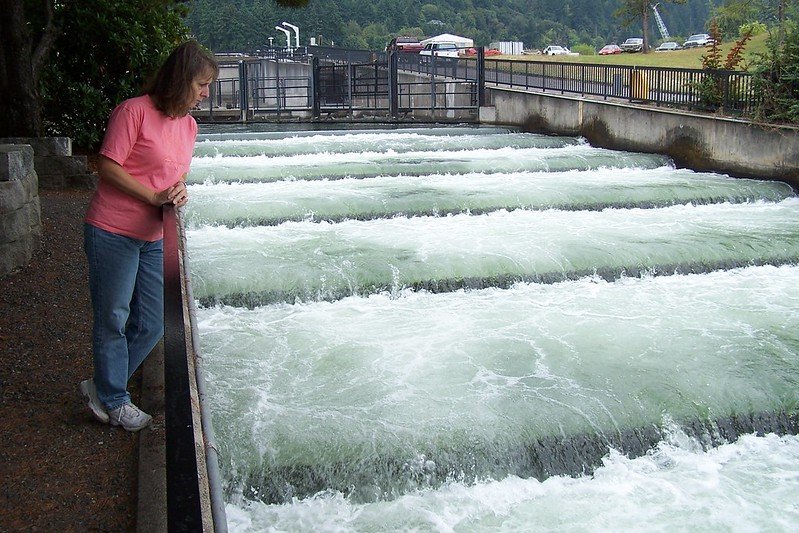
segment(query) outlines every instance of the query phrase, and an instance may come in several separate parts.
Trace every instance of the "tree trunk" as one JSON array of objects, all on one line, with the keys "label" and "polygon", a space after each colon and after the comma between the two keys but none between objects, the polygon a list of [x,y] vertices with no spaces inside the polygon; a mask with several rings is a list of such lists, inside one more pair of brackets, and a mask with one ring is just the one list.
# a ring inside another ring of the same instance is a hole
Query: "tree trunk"
[{"label": "tree trunk", "polygon": [[0,10],[5,15],[0,18],[0,89],[0,109],[5,110],[0,116],[0,136],[40,136],[42,131],[41,108],[32,68],[32,46],[30,32],[26,24],[23,2],[11,0],[0,0]]},{"label": "tree trunk", "polygon": [[5,110],[0,116],[0,137],[33,137],[42,136],[43,130],[41,100],[38,89],[38,74],[55,35],[55,28],[53,24],[53,5],[51,0],[44,0],[42,13],[45,24],[38,37],[38,42],[35,47],[30,24],[25,12],[25,3],[19,0],[0,0],[0,80],[0,109]]}]

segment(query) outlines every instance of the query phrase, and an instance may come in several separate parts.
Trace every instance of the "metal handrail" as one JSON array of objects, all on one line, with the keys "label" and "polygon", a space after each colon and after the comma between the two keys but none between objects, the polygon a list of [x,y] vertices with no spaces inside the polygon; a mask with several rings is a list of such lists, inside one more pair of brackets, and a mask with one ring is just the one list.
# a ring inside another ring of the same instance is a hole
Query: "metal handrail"
[{"label": "metal handrail", "polygon": [[[215,81],[214,100],[209,104],[212,110],[226,108],[260,112],[313,110],[316,117],[319,109],[364,109],[388,110],[393,117],[401,106],[397,99],[400,94],[415,94],[408,84],[394,75],[397,71],[419,73],[431,78],[427,82],[431,98],[436,94],[435,78],[440,77],[475,85],[477,106],[486,101],[485,86],[506,87],[525,90],[580,95],[700,111],[722,112],[742,116],[750,115],[761,100],[754,88],[754,78],[750,73],[731,70],[716,70],[511,59],[496,57],[485,58],[483,48],[478,48],[476,56],[449,58],[400,52],[392,53],[324,47],[308,47],[307,51],[313,59],[308,77],[295,77],[222,79]],[[324,102],[316,101],[331,86],[333,91]],[[248,104],[245,95],[248,91],[252,93],[255,105]],[[352,97],[361,98],[357,104],[352,102]]]},{"label": "metal handrail", "polygon": [[745,114],[754,108],[760,99],[752,87],[752,75],[747,72],[728,70],[715,70],[641,66],[613,65],[549,61],[523,61],[488,57],[485,61],[485,81],[494,85],[529,90],[585,95],[648,103],[656,105],[715,111],[719,109],[738,114]]},{"label": "metal handrail", "polygon": [[[211,526],[216,533],[227,533],[227,526],[217,448],[209,409],[205,401],[205,388],[201,365],[195,309],[188,271],[185,229],[180,213],[171,204],[163,207],[164,243],[164,319],[165,323],[164,346],[165,423],[167,498],[167,526],[169,531],[207,531]],[[192,388],[196,391],[196,399],[199,406],[199,438],[195,427]],[[210,501],[211,525],[203,511],[203,500]],[[203,451],[204,464],[197,461],[198,449]],[[190,330],[187,337],[186,327],[187,323]],[[207,486],[200,480],[207,479]]]}]

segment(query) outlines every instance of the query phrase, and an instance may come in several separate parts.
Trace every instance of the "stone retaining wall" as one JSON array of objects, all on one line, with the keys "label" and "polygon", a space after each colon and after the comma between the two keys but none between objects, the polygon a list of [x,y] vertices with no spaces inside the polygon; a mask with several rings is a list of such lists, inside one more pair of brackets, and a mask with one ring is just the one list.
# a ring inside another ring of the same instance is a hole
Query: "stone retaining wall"
[{"label": "stone retaining wall", "polygon": [[15,144],[27,144],[33,148],[34,156],[34,165],[39,181],[39,188],[94,188],[97,180],[96,176],[88,171],[86,156],[72,154],[72,148],[71,139],[67,137],[53,137],[31,138],[26,137],[22,138],[0,138],[0,143]]},{"label": "stone retaining wall", "polygon": [[39,242],[41,234],[41,211],[38,190],[38,178],[34,166],[34,150],[30,145],[0,144],[0,278],[17,269],[28,264]]}]

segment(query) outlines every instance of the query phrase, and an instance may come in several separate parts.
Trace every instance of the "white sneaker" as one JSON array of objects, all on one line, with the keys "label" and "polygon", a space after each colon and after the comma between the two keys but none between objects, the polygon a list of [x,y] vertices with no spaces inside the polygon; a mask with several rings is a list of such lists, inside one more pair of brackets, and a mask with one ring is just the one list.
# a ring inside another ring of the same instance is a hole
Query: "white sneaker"
[{"label": "white sneaker", "polygon": [[80,385],[80,391],[81,393],[87,401],[87,406],[95,418],[102,423],[109,423],[109,416],[102,403],[98,399],[95,385],[92,378],[81,382]]},{"label": "white sneaker", "polygon": [[127,403],[115,409],[108,411],[109,423],[114,426],[121,426],[126,430],[132,432],[136,432],[146,427],[150,424],[152,417],[138,408],[132,403]]}]

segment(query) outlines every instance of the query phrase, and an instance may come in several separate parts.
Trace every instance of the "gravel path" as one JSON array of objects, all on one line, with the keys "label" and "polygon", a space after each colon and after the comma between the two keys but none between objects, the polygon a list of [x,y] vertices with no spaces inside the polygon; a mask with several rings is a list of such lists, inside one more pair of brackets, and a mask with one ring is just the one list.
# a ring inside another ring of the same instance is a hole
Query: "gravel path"
[{"label": "gravel path", "polygon": [[[78,390],[78,383],[91,375],[91,310],[87,280],[87,268],[82,243],[82,219],[91,194],[88,190],[41,191],[43,233],[40,247],[27,267],[0,280],[0,531],[136,531],[137,445],[139,436],[95,422],[85,407]],[[137,396],[138,385],[134,385],[134,402]]]}]

